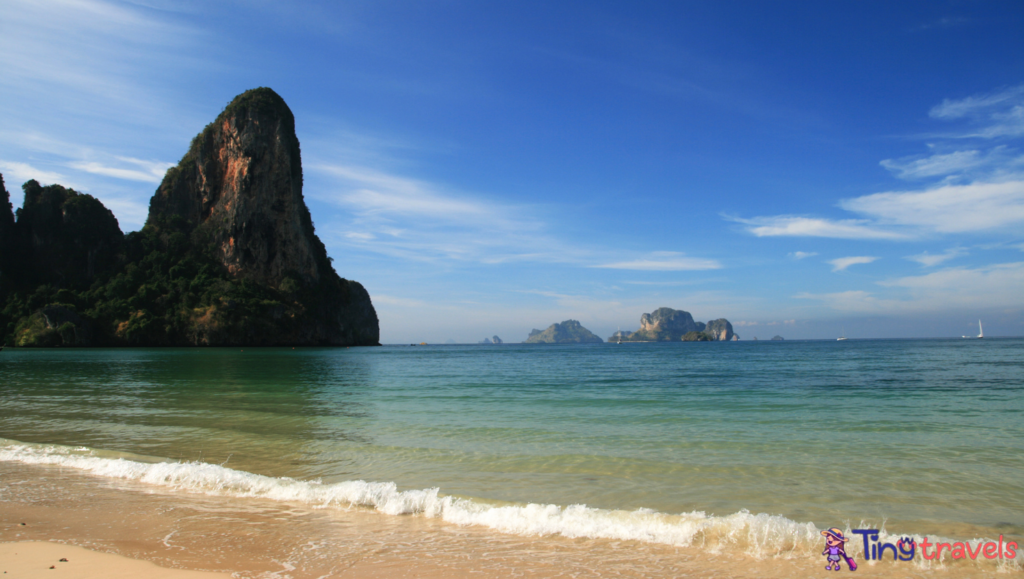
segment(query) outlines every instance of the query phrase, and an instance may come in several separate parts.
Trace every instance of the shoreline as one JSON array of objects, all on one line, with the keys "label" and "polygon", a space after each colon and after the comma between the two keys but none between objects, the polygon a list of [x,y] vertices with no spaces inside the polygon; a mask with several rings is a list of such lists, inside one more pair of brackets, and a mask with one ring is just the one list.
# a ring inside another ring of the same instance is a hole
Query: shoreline
[{"label": "shoreline", "polygon": [[[625,540],[506,534],[471,525],[464,526],[417,515],[392,516],[363,509],[324,508],[252,497],[211,496],[87,474],[55,466],[0,463],[0,488],[4,489],[0,519],[0,546],[23,545],[27,540],[80,547],[132,560],[144,561],[171,571],[182,569],[208,572],[190,579],[225,577],[289,577],[295,579],[330,577],[377,577],[383,579],[414,576],[435,579],[466,576],[505,577],[516,573],[540,578],[571,576],[664,577],[690,576],[726,578],[816,576],[823,572],[822,558],[791,553],[759,559],[737,549],[706,550],[699,547],[677,547]],[[929,576],[953,579],[984,576],[1006,571],[1018,575],[1020,570],[951,565],[929,570],[914,564],[871,563],[859,561],[858,576],[888,578]],[[187,579],[178,574],[165,579]]]}]

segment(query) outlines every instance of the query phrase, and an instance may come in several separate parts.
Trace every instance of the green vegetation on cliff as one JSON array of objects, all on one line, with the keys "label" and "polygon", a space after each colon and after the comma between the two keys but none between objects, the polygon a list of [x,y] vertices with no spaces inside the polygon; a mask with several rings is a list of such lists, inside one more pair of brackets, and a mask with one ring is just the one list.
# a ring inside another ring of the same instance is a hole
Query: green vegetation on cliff
[{"label": "green vegetation on cliff", "polygon": [[[96,247],[122,237],[116,254],[92,270],[80,267],[71,269],[81,275],[60,277],[62,270],[50,262],[33,259],[37,254],[26,241],[2,246],[2,254],[24,256],[12,271],[5,268],[0,275],[0,328],[4,345],[26,347],[93,345],[177,345],[201,343],[211,337],[222,344],[252,344],[283,334],[303,319],[304,309],[301,304],[314,298],[303,284],[293,281],[278,290],[245,280],[233,279],[207,248],[186,234],[184,221],[149,225],[139,232],[102,238],[103,225],[57,238],[58,243],[87,255],[96,253]],[[55,185],[43,188],[42,197],[50,199],[61,196],[66,200],[55,208],[60,212],[83,198],[103,207],[95,198]],[[26,182],[26,207],[19,211],[17,226],[35,209],[28,191],[39,186],[35,181]]]}]

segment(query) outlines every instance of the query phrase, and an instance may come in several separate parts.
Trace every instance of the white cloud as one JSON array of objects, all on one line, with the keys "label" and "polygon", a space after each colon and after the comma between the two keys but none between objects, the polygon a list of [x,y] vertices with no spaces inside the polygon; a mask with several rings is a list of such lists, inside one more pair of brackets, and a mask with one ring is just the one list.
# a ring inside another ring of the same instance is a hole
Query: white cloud
[{"label": "white cloud", "polygon": [[949,268],[919,276],[909,276],[878,283],[889,292],[880,296],[875,293],[859,290],[822,294],[800,293],[794,298],[820,301],[829,308],[837,311],[867,314],[903,314],[915,312],[943,312],[982,311],[1003,308],[1020,309],[1022,305],[1020,288],[1024,287],[1024,261],[983,266],[976,268]]},{"label": "white cloud", "polygon": [[453,192],[446,186],[360,166],[320,163],[309,166],[319,183],[307,189],[309,197],[346,208],[345,216],[332,223],[319,222],[317,228],[329,246],[331,242],[358,246],[362,249],[400,259],[427,262],[473,262],[492,265],[513,262],[582,263],[592,262],[591,252],[566,243],[545,232],[546,224],[535,216],[541,209],[535,206],[515,206],[460,192]]},{"label": "white cloud", "polygon": [[8,191],[11,191],[12,185],[16,188],[20,188],[21,184],[29,180],[34,179],[45,185],[51,184],[64,181],[64,176],[55,172],[45,171],[23,162],[8,161],[0,160],[0,171],[3,175]]},{"label": "white cloud", "polygon": [[847,239],[887,239],[891,240],[906,239],[908,235],[898,232],[886,230],[876,227],[868,220],[838,220],[788,215],[768,216],[745,219],[732,217],[727,219],[746,225],[748,231],[759,237],[784,236],[821,237]]},{"label": "white cloud", "polygon": [[450,222],[503,221],[501,208],[496,205],[440,192],[436,187],[422,181],[388,174],[368,168],[337,165],[320,165],[311,168],[333,175],[350,186],[335,199],[363,213],[427,217]]},{"label": "white cloud", "polygon": [[1015,103],[1024,98],[1024,84],[995,93],[976,95],[957,100],[945,99],[938,105],[932,108],[929,114],[932,118],[947,119],[955,119],[978,114],[997,106]]},{"label": "white cloud", "polygon": [[190,48],[201,35],[195,30],[182,24],[183,18],[163,13],[157,18],[150,11],[119,3],[99,0],[9,0],[0,4],[0,20],[4,25],[0,41],[0,85],[10,106],[20,110],[45,111],[54,118],[60,118],[60,113],[80,116],[80,110],[84,109],[107,126],[128,122],[162,126],[166,123],[168,90],[154,90],[154,86],[171,76],[168,72],[183,65],[192,73],[209,66],[208,62],[189,56]]},{"label": "white cloud", "polygon": [[971,119],[976,127],[957,136],[961,138],[983,138],[1012,137],[1024,135],[1024,84],[995,93],[976,95],[957,100],[945,100],[930,111],[930,117],[947,120],[966,118]]},{"label": "white cloud", "polygon": [[810,257],[816,256],[819,254],[816,252],[811,252],[795,251],[797,252],[792,252],[787,255],[797,260],[801,260]]},{"label": "white cloud", "polygon": [[932,267],[939,264],[954,258],[967,255],[967,251],[962,248],[951,248],[940,254],[930,254],[926,251],[918,255],[908,256],[905,258],[919,263],[926,267]]},{"label": "white cloud", "polygon": [[833,272],[843,271],[852,265],[865,264],[871,263],[879,259],[878,257],[866,256],[853,256],[834,259],[827,262],[833,266]]},{"label": "white cloud", "polygon": [[90,173],[127,180],[155,183],[160,183],[168,169],[175,165],[170,163],[147,161],[126,157],[115,157],[121,162],[136,166],[136,168],[111,167],[94,161],[77,161],[69,163],[70,167]]},{"label": "white cloud", "polygon": [[374,240],[377,237],[371,233],[350,231],[345,233],[344,232],[344,236],[349,239],[356,241],[365,242]]},{"label": "white cloud", "polygon": [[978,167],[990,162],[977,150],[969,150],[943,154],[938,154],[925,157],[914,156],[901,158],[896,160],[888,159],[881,161],[880,165],[892,172],[900,179],[917,179],[929,177],[941,176]]},{"label": "white cloud", "polygon": [[916,226],[939,233],[955,233],[987,231],[1003,228],[1015,228],[1024,225],[1024,181],[1015,180],[997,183],[974,183],[966,185],[947,185],[920,192],[884,192],[841,201],[840,206],[846,210],[867,215],[887,224]]},{"label": "white cloud", "polygon": [[657,252],[650,257],[640,259],[589,266],[595,268],[615,269],[641,271],[694,271],[720,269],[722,265],[716,260],[688,257],[681,253],[671,252]]}]

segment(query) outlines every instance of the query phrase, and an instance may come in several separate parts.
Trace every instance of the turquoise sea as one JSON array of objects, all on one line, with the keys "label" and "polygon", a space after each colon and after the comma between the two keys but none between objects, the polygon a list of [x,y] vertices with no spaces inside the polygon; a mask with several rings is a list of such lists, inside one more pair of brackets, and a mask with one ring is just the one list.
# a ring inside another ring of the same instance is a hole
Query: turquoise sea
[{"label": "turquoise sea", "polygon": [[186,493],[232,495],[378,511],[382,516],[432,517],[501,534],[609,538],[700,549],[723,544],[743,534],[753,556],[772,556],[786,550],[820,550],[820,529],[885,528],[888,535],[939,536],[961,541],[1006,536],[1024,540],[1024,339],[951,339],[553,345],[392,346],[343,349],[145,349],[3,350],[0,359],[0,463],[58,465],[99,477],[126,478]]}]

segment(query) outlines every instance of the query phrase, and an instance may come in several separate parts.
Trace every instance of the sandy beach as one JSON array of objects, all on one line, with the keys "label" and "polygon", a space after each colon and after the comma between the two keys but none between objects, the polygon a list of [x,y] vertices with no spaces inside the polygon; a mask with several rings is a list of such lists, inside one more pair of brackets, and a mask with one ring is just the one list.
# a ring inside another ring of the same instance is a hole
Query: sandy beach
[{"label": "sandy beach", "polygon": [[[50,577],[60,573],[70,577],[153,577],[170,579],[287,577],[297,579],[328,577],[391,578],[420,577],[435,579],[466,577],[718,577],[727,578],[832,576],[817,559],[798,555],[758,559],[741,552],[714,552],[629,541],[497,534],[475,526],[462,526],[416,516],[393,517],[360,510],[319,509],[254,498],[221,497],[163,490],[132,481],[106,480],[67,469],[0,463],[0,486],[5,487],[0,513],[0,558],[9,577]],[[961,566],[929,570],[910,565],[861,563],[857,577],[984,577],[999,571]]]},{"label": "sandy beach", "polygon": [[164,568],[147,561],[132,559],[114,554],[99,552],[72,545],[51,542],[27,541],[21,542],[0,543],[0,571],[9,577],[19,579],[30,579],[40,577],[73,577],[77,579],[127,579],[141,577],[153,579],[226,579],[230,574]]}]

